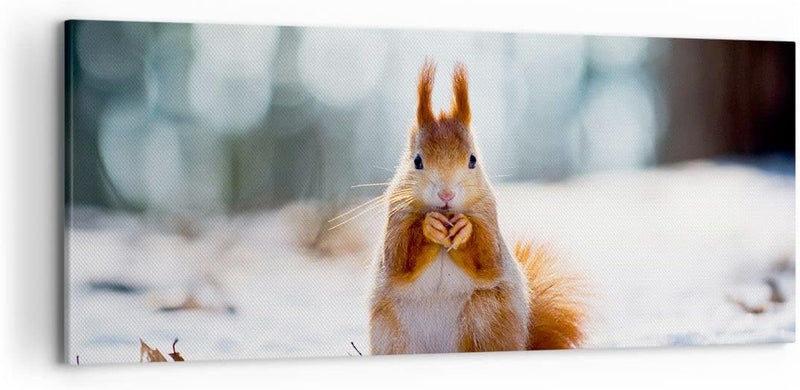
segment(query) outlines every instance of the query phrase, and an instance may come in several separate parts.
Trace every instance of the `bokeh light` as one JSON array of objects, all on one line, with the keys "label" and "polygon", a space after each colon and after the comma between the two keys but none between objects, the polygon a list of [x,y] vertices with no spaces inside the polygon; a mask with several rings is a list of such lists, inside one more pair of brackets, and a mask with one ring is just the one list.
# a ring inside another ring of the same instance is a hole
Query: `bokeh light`
[{"label": "bokeh light", "polygon": [[97,152],[108,185],[106,199],[121,198],[123,206],[212,212],[245,203],[277,205],[296,198],[341,196],[353,184],[385,181],[391,176],[415,117],[417,72],[427,58],[439,64],[433,98],[434,110],[449,109],[451,101],[451,72],[457,61],[468,65],[473,116],[472,125],[488,172],[494,181],[552,180],[592,171],[640,166],[653,163],[659,134],[656,93],[647,67],[652,57],[651,39],[434,31],[237,26],[216,25],[80,23],[76,31],[76,53],[82,82],[79,97],[89,105],[82,108],[89,131],[96,122]]},{"label": "bokeh light", "polygon": [[96,22],[79,24],[76,33],[76,48],[78,61],[85,74],[95,81],[96,87],[106,90],[124,91],[134,86],[135,78],[141,71],[147,51],[147,42],[151,35],[150,27],[146,24],[123,24],[111,22]]},{"label": "bokeh light", "polygon": [[627,68],[636,67],[647,61],[650,45],[648,39],[644,38],[620,37],[592,37],[588,39],[589,45],[588,57],[594,66],[604,71],[613,71],[620,68]]},{"label": "bokeh light", "polygon": [[602,79],[590,84],[587,92],[586,103],[581,115],[583,125],[588,140],[586,162],[595,169],[621,169],[639,167],[654,161],[657,131],[654,100],[652,95],[641,81],[634,76]]},{"label": "bokeh light", "polygon": [[378,31],[334,29],[309,29],[304,32],[298,55],[298,63],[302,82],[324,103],[333,106],[350,106],[365,98],[377,85],[383,74],[387,51],[387,46],[383,33]]},{"label": "bokeh light", "polygon": [[145,192],[148,204],[154,207],[171,211],[182,208],[181,198],[185,176],[183,168],[181,144],[178,131],[174,124],[164,120],[153,123],[143,141],[141,158],[142,162],[141,169],[144,175],[143,179]]},{"label": "bokeh light", "polygon": [[142,141],[148,133],[149,111],[143,103],[129,101],[112,102],[101,116],[100,123],[98,145],[99,153],[104,169],[116,193],[115,195],[122,197],[121,201],[141,205],[146,204],[146,194],[141,165]]},{"label": "bokeh light", "polygon": [[204,124],[217,131],[239,133],[251,130],[254,125],[263,120],[267,112],[272,94],[271,87],[271,66],[277,43],[278,32],[277,28],[215,25],[194,25],[195,59],[189,75],[189,99],[196,114]]}]

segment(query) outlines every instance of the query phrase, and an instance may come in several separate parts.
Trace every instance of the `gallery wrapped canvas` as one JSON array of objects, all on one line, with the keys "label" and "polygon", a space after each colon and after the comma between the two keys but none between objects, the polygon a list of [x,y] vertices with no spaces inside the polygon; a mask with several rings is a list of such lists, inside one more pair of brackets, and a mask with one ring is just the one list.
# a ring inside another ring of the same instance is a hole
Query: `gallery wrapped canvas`
[{"label": "gallery wrapped canvas", "polygon": [[710,40],[485,32],[86,21],[66,22],[65,360],[79,364],[471,352],[794,342],[795,334],[795,48],[792,42]]}]

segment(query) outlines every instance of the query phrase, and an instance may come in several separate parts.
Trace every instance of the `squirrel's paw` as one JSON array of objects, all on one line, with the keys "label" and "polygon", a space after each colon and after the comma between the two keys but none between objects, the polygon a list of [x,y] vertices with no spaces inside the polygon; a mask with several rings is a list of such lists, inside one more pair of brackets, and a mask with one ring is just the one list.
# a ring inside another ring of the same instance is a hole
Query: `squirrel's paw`
[{"label": "squirrel's paw", "polygon": [[451,240],[449,236],[449,232],[447,226],[452,226],[452,223],[443,215],[437,212],[430,212],[425,215],[423,223],[423,235],[431,242],[447,247],[451,246]]},{"label": "squirrel's paw", "polygon": [[456,249],[468,241],[471,236],[473,229],[471,221],[464,214],[458,214],[449,221],[452,225],[449,232],[448,237],[451,241],[451,245],[448,247],[448,251]]}]

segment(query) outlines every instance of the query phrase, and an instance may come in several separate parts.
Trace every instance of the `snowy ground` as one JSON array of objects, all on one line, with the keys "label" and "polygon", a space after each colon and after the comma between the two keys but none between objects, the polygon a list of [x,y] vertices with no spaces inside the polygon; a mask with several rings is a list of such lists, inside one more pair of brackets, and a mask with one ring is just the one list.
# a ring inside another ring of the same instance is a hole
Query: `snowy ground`
[{"label": "snowy ground", "polygon": [[[573,268],[583,274],[591,290],[588,348],[735,343],[787,342],[795,338],[795,177],[732,164],[694,163],[653,170],[592,175],[554,184],[511,184],[496,187],[501,225],[506,240],[531,239],[552,245]],[[107,214],[91,209],[74,209],[68,236],[67,352],[71,362],[78,354],[82,364],[138,361],[139,337],[165,352],[178,337],[178,348],[188,360],[240,359],[315,356],[345,356],[356,353],[349,342],[367,351],[367,301],[371,261],[379,236],[381,215],[365,216],[335,233],[316,240],[315,219],[307,206],[296,205],[280,211],[205,222],[198,236],[190,240],[145,217]],[[189,294],[201,308],[194,310],[168,310],[185,302]],[[770,295],[783,295],[785,303],[770,302]],[[305,249],[311,236],[316,250]]]}]

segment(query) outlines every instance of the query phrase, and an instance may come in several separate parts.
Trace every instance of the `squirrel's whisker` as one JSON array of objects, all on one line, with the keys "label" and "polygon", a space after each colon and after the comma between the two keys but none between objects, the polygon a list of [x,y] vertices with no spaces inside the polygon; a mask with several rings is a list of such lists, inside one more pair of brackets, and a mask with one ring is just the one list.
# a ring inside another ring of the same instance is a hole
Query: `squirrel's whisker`
[{"label": "squirrel's whisker", "polygon": [[351,189],[353,188],[370,187],[383,186],[387,186],[391,183],[389,182],[382,182],[380,183],[369,183],[354,185],[350,187]]},{"label": "squirrel's whisker", "polygon": [[401,193],[394,193],[390,194],[389,198],[390,200],[393,199],[405,197],[410,197],[414,195],[410,192],[403,192]]},{"label": "squirrel's whisker", "polygon": [[390,211],[387,217],[388,218],[390,218],[398,212],[406,207],[412,203],[412,201],[407,202],[402,204],[400,204]]},{"label": "squirrel's whisker", "polygon": [[407,199],[400,199],[394,202],[389,203],[389,208],[390,210],[404,203],[410,204],[415,201],[414,200],[414,199],[409,198]]},{"label": "squirrel's whisker", "polygon": [[413,196],[413,192],[409,191],[405,192],[394,192],[390,194],[388,199],[391,200],[406,197],[411,197]]},{"label": "squirrel's whisker", "polygon": [[370,211],[372,211],[379,207],[382,203],[379,202],[372,205],[363,210],[351,217],[327,229],[329,231],[341,226],[347,223],[352,221],[362,215]]},{"label": "squirrel's whisker", "polygon": [[380,195],[367,201],[349,210],[344,213],[337,216],[327,221],[329,223],[348,215],[372,203],[378,202],[384,198],[384,195]]},{"label": "squirrel's whisker", "polygon": [[413,191],[413,189],[407,188],[400,188],[402,189],[397,189],[391,192],[394,193],[412,193]]},{"label": "squirrel's whisker", "polygon": [[409,205],[414,202],[414,198],[407,198],[407,200],[404,200],[400,201],[393,205],[391,209],[390,208],[389,216],[393,215],[395,213],[401,209]]}]

